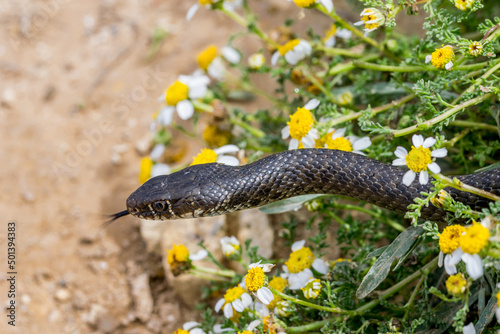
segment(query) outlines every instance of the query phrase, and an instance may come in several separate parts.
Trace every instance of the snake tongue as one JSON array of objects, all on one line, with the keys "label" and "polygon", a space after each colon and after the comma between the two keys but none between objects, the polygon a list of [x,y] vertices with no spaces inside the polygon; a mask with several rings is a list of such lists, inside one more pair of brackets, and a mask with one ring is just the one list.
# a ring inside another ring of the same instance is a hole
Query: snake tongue
[{"label": "snake tongue", "polygon": [[110,219],[105,222],[104,221],[103,227],[107,227],[108,226],[114,221],[121,217],[128,215],[130,213],[126,210],[110,215],[106,216]]}]

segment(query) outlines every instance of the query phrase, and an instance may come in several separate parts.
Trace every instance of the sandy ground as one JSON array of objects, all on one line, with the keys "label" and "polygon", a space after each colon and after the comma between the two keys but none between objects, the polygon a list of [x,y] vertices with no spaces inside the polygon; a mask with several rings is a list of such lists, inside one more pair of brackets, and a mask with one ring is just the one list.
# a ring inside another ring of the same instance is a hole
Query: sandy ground
[{"label": "sandy ground", "polygon": [[[221,15],[201,9],[190,23],[186,23],[185,14],[194,1],[132,1],[9,0],[0,2],[0,158],[0,306],[7,308],[12,298],[8,298],[10,271],[15,271],[16,327],[8,326],[8,310],[3,309],[0,325],[1,333],[83,333],[92,332],[145,333],[172,332],[182,321],[191,320],[190,310],[182,306],[162,280],[148,281],[148,274],[159,270],[161,259],[147,252],[139,234],[137,220],[128,217],[106,230],[102,231],[103,215],[123,210],[126,197],[138,186],[137,172],[141,155],[136,148],[147,134],[152,115],[161,106],[157,99],[165,88],[180,74],[188,74],[196,69],[195,54],[211,43],[222,46],[230,33],[241,28]],[[256,1],[255,7],[266,14],[265,30],[275,26],[273,10],[289,10],[283,14],[297,15],[297,8],[284,1]],[[156,57],[147,61],[151,32],[160,25],[170,33]],[[15,223],[15,268],[7,268],[7,234],[10,221]],[[140,314],[141,292],[145,287],[151,290],[155,305],[152,318]],[[252,51],[258,50],[260,45],[255,39],[244,46]],[[197,144],[188,148],[187,160],[199,148]],[[186,145],[186,139],[181,137],[177,144]]]}]

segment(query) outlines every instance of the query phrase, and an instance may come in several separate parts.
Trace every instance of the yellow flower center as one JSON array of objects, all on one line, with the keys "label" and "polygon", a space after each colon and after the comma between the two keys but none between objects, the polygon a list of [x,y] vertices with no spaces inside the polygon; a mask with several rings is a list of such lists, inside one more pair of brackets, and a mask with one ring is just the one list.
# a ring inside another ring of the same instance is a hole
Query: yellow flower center
[{"label": "yellow flower center", "polygon": [[189,334],[189,332],[183,329],[178,329],[173,333],[176,334]]},{"label": "yellow flower center", "polygon": [[325,38],[322,40],[324,41],[328,40],[331,37],[335,36],[337,28],[336,27],[333,23],[328,30],[326,32]]},{"label": "yellow flower center", "polygon": [[189,259],[189,252],[187,248],[183,245],[175,245],[174,243],[172,250],[168,251],[168,255],[167,260],[168,264],[171,265],[180,262],[187,262]]},{"label": "yellow flower center", "polygon": [[499,290],[496,295],[497,300],[497,304],[499,308],[500,306],[500,290]]},{"label": "yellow flower center", "polygon": [[[366,14],[361,17],[361,20],[365,22],[365,29],[376,29],[380,26],[378,23],[377,16],[374,15],[376,14],[371,14],[369,13],[373,13],[373,10],[369,9],[368,8],[365,12],[369,14],[367,15]],[[377,22],[370,23],[366,23],[369,21],[375,21]]]},{"label": "yellow flower center", "polygon": [[[268,285],[273,288],[280,292],[283,292],[285,288],[288,284],[287,280],[281,277],[277,276],[275,276],[270,280]],[[271,311],[276,305],[277,307],[277,303],[282,300],[282,298],[274,294],[274,298],[268,306],[268,307]]]},{"label": "yellow flower center", "polygon": [[240,298],[243,293],[245,293],[245,291],[242,287],[238,285],[237,287],[232,288],[228,289],[224,296],[224,299],[226,303],[231,303],[237,299]]},{"label": "yellow flower center", "polygon": [[465,235],[462,236],[461,240],[460,245],[462,249],[465,253],[474,254],[479,252],[488,244],[488,240],[490,236],[489,229],[476,222],[473,222],[473,225],[467,228]]},{"label": "yellow flower center", "polygon": [[455,4],[456,8],[460,9],[460,10],[464,11],[471,7],[474,2],[474,0],[455,0]]},{"label": "yellow flower center", "polygon": [[146,182],[151,176],[151,171],[153,164],[153,160],[149,157],[145,157],[141,159],[139,177],[139,182],[142,184]]},{"label": "yellow flower center", "polygon": [[297,111],[292,115],[290,115],[290,122],[286,122],[289,126],[290,130],[290,136],[295,139],[300,140],[308,134],[312,127],[314,120],[312,114],[308,109],[302,108],[297,108]]},{"label": "yellow flower center", "polygon": [[[319,294],[321,290],[321,281],[318,279],[310,279],[307,283],[305,287],[301,288],[302,292],[303,290],[304,296],[308,299],[316,299]],[[319,286],[318,284],[314,283],[319,283]]]},{"label": "yellow flower center", "polygon": [[446,64],[453,60],[454,56],[455,56],[453,51],[451,47],[450,46],[446,46],[435,50],[432,54],[431,59],[432,64],[437,68],[444,68]]},{"label": "yellow flower center", "polygon": [[333,139],[329,138],[327,138],[326,143],[326,147],[329,149],[333,149],[350,152],[353,151],[352,145],[351,144],[348,139],[344,137],[340,137]]},{"label": "yellow flower center", "polygon": [[207,148],[203,148],[201,152],[193,158],[193,161],[190,166],[200,164],[213,163],[217,161],[217,159],[218,155],[214,152],[216,151]]},{"label": "yellow flower center", "polygon": [[312,5],[317,0],[294,0],[295,4],[300,7],[308,7]]},{"label": "yellow flower center", "polygon": [[474,56],[478,56],[482,53],[483,47],[481,43],[476,41],[474,42],[472,42],[469,46],[469,53]]},{"label": "yellow flower center", "polygon": [[406,155],[406,159],[407,165],[412,171],[417,172],[426,171],[428,166],[432,161],[430,149],[421,146],[416,149],[413,145],[412,148],[408,155]]},{"label": "yellow flower center", "polygon": [[278,46],[278,51],[282,56],[286,54],[286,53],[290,51],[301,42],[300,41],[299,39],[294,39],[287,42],[287,43],[281,46]]},{"label": "yellow flower center", "polygon": [[343,261],[352,262],[350,259],[340,258],[339,258],[337,259],[331,263],[333,269],[333,267],[334,267],[336,263],[345,262]]},{"label": "yellow flower center", "polygon": [[290,316],[293,310],[291,306],[290,302],[286,301],[287,300],[282,300],[276,304],[277,314],[283,317],[287,317]]},{"label": "yellow flower center", "polygon": [[460,225],[453,225],[445,228],[439,236],[439,244],[441,251],[445,254],[449,254],[456,250],[460,245],[461,239],[466,229]]},{"label": "yellow flower center", "polygon": [[213,0],[199,0],[199,3],[202,5],[209,5],[213,3]]},{"label": "yellow flower center", "polygon": [[457,273],[459,274],[452,275],[447,279],[446,283],[446,287],[449,294],[453,296],[458,296],[462,295],[465,291],[467,286],[467,281],[462,273]]},{"label": "yellow flower center", "polygon": [[253,334],[253,332],[246,330],[242,330],[244,331],[238,331],[238,334]]},{"label": "yellow flower center", "polygon": [[188,94],[189,90],[188,86],[181,82],[177,80],[174,83],[167,88],[166,93],[165,99],[167,104],[170,105],[175,106],[179,102],[188,98]]},{"label": "yellow flower center", "polygon": [[232,136],[230,131],[221,129],[216,125],[208,125],[203,132],[202,136],[204,140],[209,146],[214,147],[220,147],[229,144],[231,140]]},{"label": "yellow flower center", "polygon": [[255,292],[264,286],[265,282],[265,275],[263,269],[259,267],[255,267],[250,269],[245,277],[245,281],[247,289],[247,290],[251,292]]},{"label": "yellow flower center", "polygon": [[287,267],[290,273],[298,273],[304,270],[311,267],[314,260],[314,255],[311,250],[307,247],[302,247],[302,248],[291,253],[289,259],[285,264]]},{"label": "yellow flower center", "polygon": [[200,53],[198,54],[197,59],[200,68],[206,71],[209,65],[210,65],[217,55],[218,51],[217,47],[215,45],[211,45],[205,49]]}]

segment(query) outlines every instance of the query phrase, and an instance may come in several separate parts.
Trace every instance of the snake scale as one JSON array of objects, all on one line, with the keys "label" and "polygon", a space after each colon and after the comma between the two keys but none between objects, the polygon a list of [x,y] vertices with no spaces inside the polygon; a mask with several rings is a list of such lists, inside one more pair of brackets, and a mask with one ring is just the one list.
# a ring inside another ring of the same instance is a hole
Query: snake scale
[{"label": "snake scale", "polygon": [[[416,180],[408,187],[401,183],[405,170],[359,154],[329,149],[301,149],[272,154],[250,164],[235,167],[214,163],[191,166],[169,175],[158,176],[150,179],[129,196],[126,203],[128,209],[111,216],[115,219],[128,214],[144,219],[164,220],[169,219],[213,216],[264,205],[295,196],[309,194],[331,194],[347,196],[371,203],[383,208],[399,212],[406,212],[408,205],[414,203],[413,199],[421,196],[420,191],[429,192],[430,184],[422,185]],[[463,182],[500,196],[500,167],[492,170],[456,177]],[[489,200],[470,193],[450,188],[445,188],[454,199],[468,205],[476,211],[488,206]],[[445,221],[447,212],[430,204],[421,210],[421,218],[436,221]]]}]

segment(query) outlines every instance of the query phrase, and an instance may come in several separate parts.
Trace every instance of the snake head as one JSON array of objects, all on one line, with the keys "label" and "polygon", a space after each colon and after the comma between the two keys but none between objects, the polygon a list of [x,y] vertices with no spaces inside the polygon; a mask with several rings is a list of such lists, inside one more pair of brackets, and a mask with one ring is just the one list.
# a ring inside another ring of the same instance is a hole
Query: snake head
[{"label": "snake head", "polygon": [[191,218],[201,216],[207,203],[202,198],[200,194],[200,187],[206,177],[200,178],[200,171],[206,168],[202,165],[197,166],[192,166],[172,174],[158,176],[150,179],[129,196],[127,200],[127,209],[129,213],[142,219],[155,220],[164,220],[182,218]]}]

